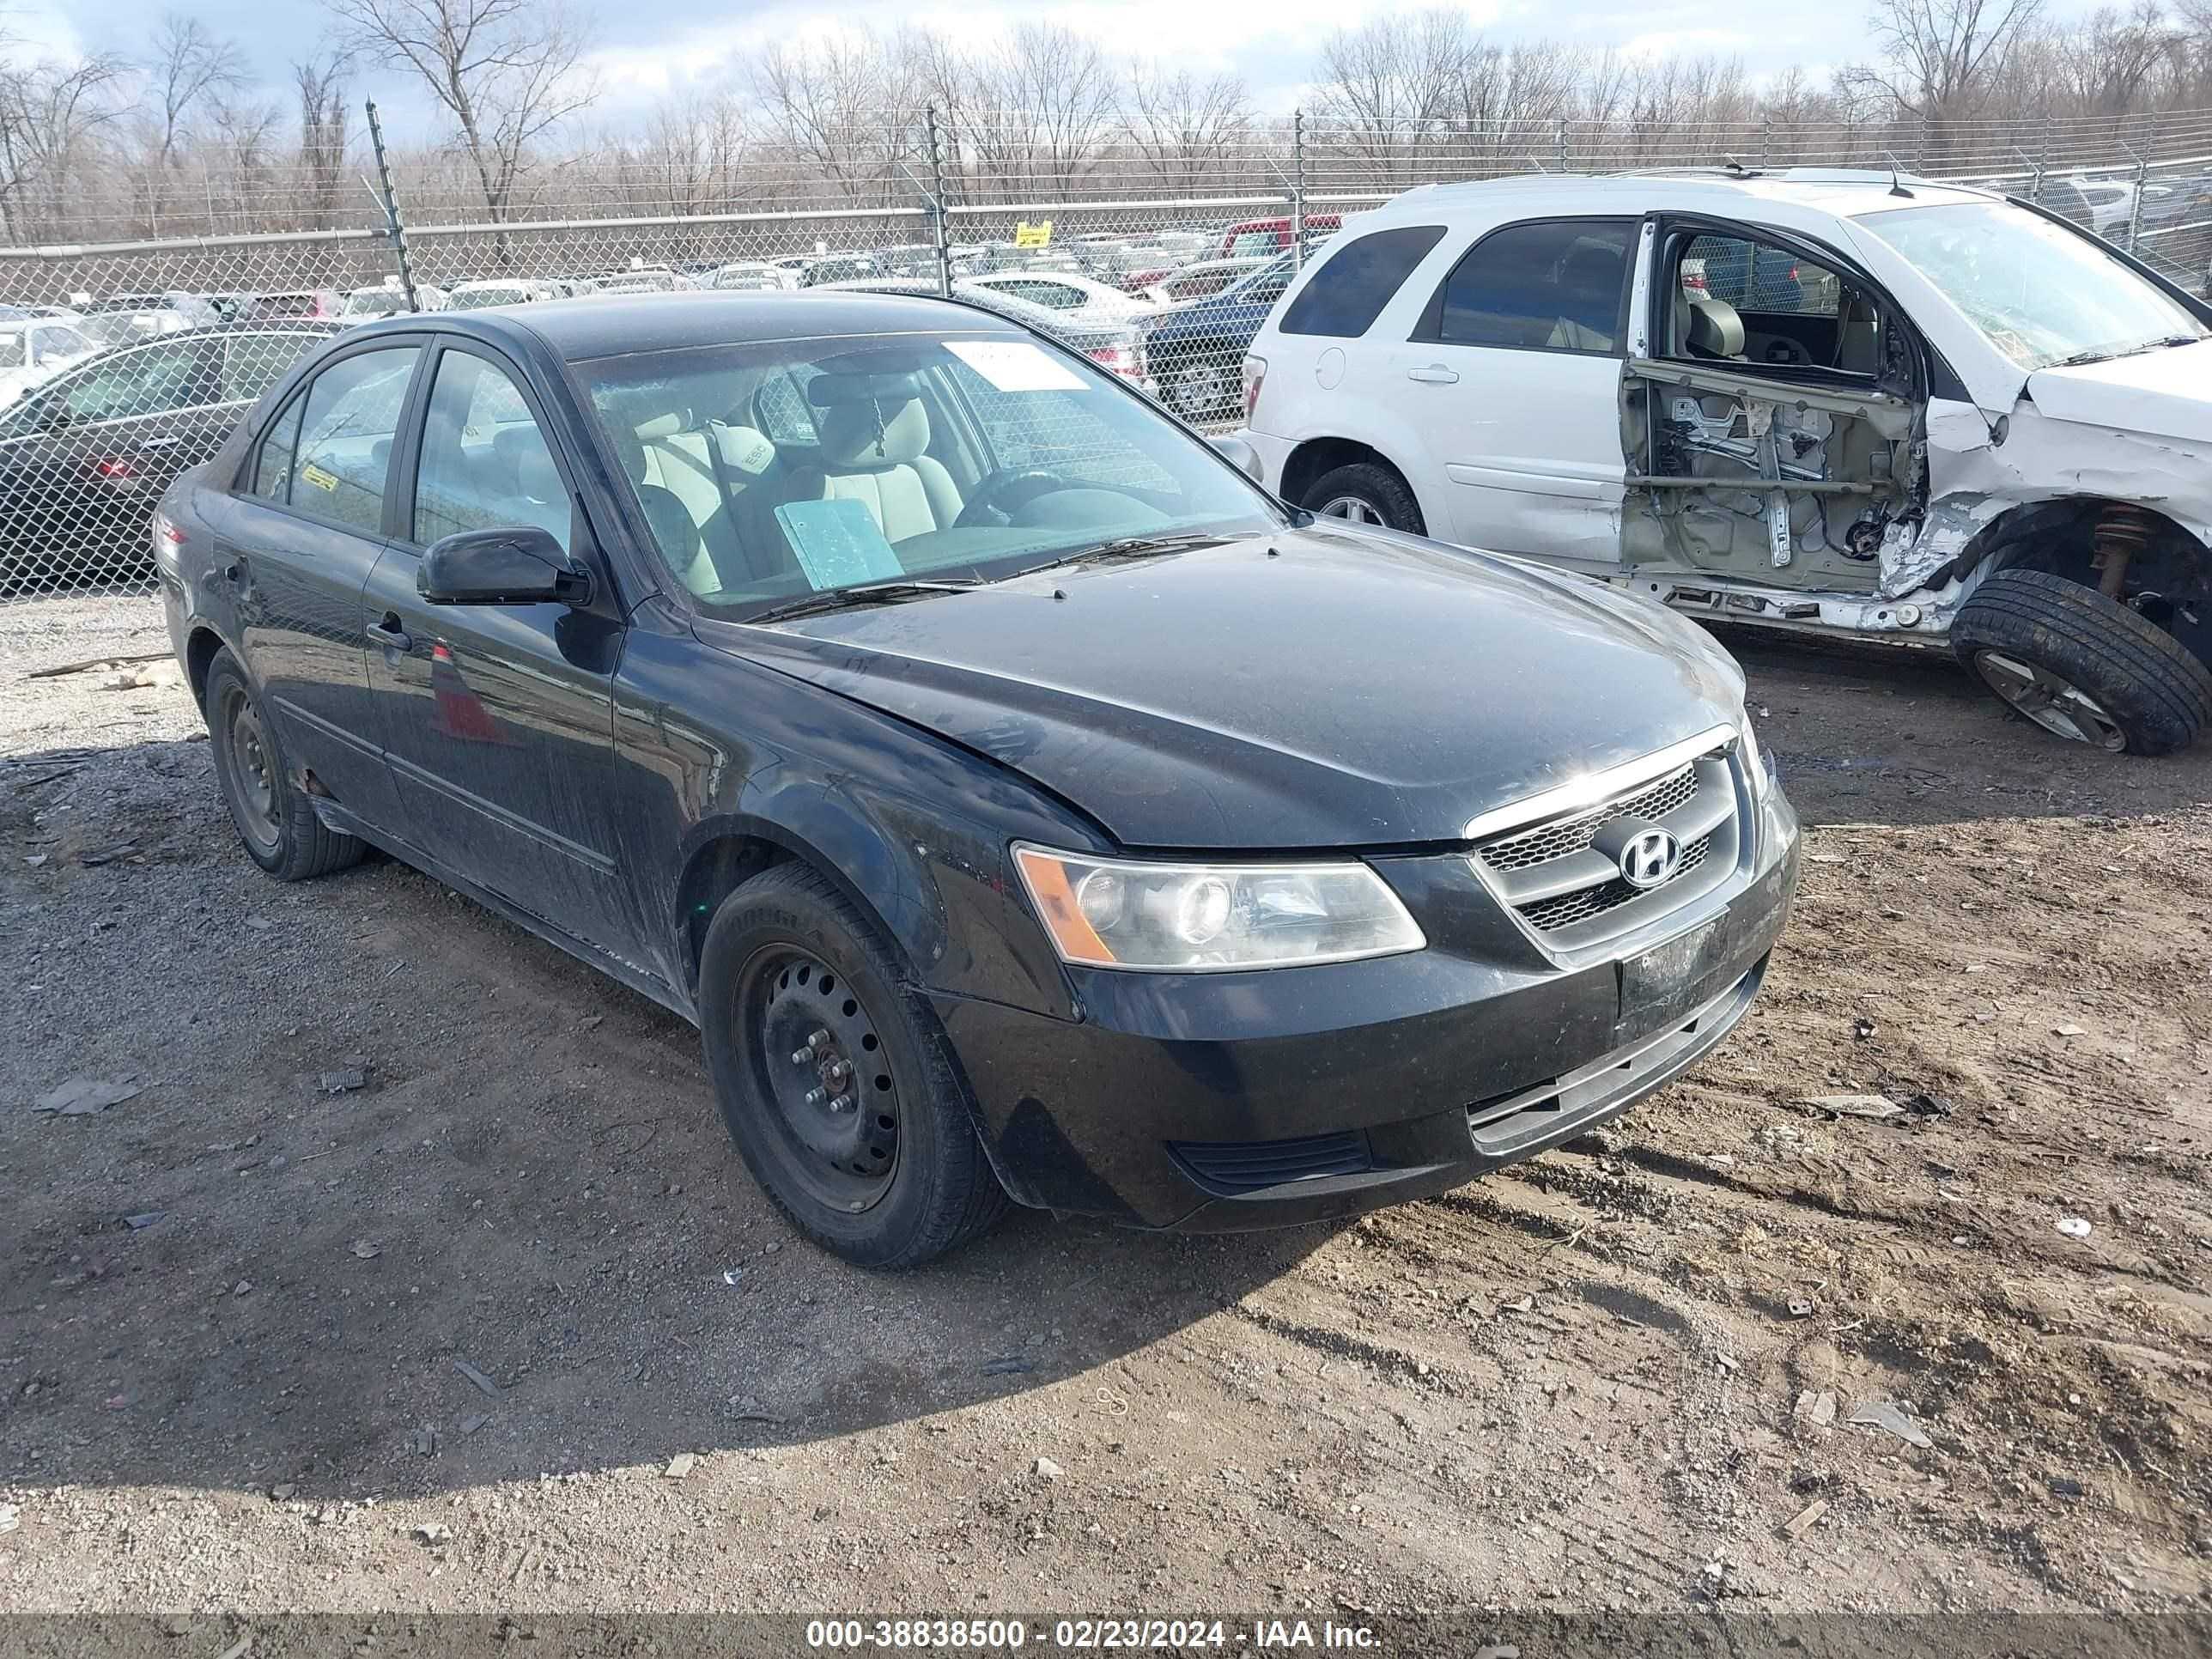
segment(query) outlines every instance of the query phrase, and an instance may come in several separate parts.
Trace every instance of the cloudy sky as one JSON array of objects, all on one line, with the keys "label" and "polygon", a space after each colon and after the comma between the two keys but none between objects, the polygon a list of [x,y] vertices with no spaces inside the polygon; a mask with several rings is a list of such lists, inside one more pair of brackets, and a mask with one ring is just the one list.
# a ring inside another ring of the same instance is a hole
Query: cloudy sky
[{"label": "cloudy sky", "polygon": [[[1286,109],[1297,101],[1320,42],[1331,30],[1398,9],[1377,0],[978,0],[955,5],[939,0],[849,0],[835,7],[785,0],[733,8],[641,6],[618,0],[577,0],[592,21],[606,96],[599,114],[617,122],[669,90],[721,84],[735,63],[762,43],[845,26],[872,26],[888,33],[904,23],[922,25],[957,39],[982,44],[1016,20],[1044,16],[1096,37],[1115,54],[1168,57],[1179,67],[1240,73],[1259,102]],[[1740,58],[1755,78],[1799,63],[1816,75],[1864,51],[1863,11],[1856,0],[1769,9],[1692,3],[1628,4],[1623,0],[1472,0],[1468,15],[1495,37],[1540,36],[1641,53],[1693,52]],[[129,52],[160,15],[163,0],[19,0],[9,18],[13,32],[41,49],[64,52],[92,43]],[[282,81],[288,61],[313,50],[328,29],[314,0],[196,0],[191,9],[216,31],[237,37],[268,79]],[[370,69],[360,89],[379,98],[395,133],[422,105],[398,72]],[[2086,9],[2063,1],[2054,11]]]}]

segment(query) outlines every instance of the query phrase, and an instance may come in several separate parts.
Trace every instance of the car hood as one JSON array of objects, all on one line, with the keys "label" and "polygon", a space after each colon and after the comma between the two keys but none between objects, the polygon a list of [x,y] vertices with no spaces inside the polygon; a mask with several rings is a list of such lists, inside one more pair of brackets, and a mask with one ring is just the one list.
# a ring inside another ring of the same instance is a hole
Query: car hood
[{"label": "car hood", "polygon": [[2026,391],[2039,410],[2050,417],[2081,424],[2198,442],[2212,442],[2212,339],[2094,363],[2037,370],[2027,378]]},{"label": "car hood", "polygon": [[1382,532],[1316,527],[1132,562],[1064,568],[939,598],[840,612],[772,627],[702,623],[702,637],[941,735],[1027,776],[1091,817],[1123,846],[1248,849],[1368,847],[1458,841],[1474,816],[1738,719],[1741,681],[1725,655],[1690,625],[1644,602],[1514,562]]}]

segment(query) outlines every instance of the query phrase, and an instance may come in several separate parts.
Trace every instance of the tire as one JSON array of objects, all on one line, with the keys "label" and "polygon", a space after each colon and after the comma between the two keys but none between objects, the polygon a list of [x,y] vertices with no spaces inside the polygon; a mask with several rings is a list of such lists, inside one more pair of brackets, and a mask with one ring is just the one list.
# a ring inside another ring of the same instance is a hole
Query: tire
[{"label": "tire", "polygon": [[367,850],[362,841],[325,826],[304,791],[292,782],[276,731],[265,720],[256,694],[236,659],[224,648],[210,662],[203,704],[218,779],[234,825],[248,854],[266,872],[282,881],[301,881],[331,873],[358,863]]},{"label": "tire", "polygon": [[1202,356],[1188,360],[1166,371],[1159,379],[1165,401],[1178,416],[1190,424],[1209,419],[1235,406],[1241,382],[1234,369]]},{"label": "tire", "polygon": [[2185,748],[2212,722],[2212,672],[2175,639],[2129,608],[2088,586],[2050,572],[2014,567],[1990,574],[1963,605],[1949,632],[1954,650],[1966,665],[2016,713],[2062,738],[2133,755],[2161,755]]},{"label": "tire", "polygon": [[[968,1089],[931,1007],[907,987],[905,973],[878,928],[822,875],[800,865],[781,864],[741,884],[723,902],[707,933],[699,975],[701,1026],[705,1057],[725,1122],[753,1177],[796,1227],[824,1249],[866,1268],[916,1267],[983,1232],[1001,1216],[1008,1201],[976,1134]],[[821,1104],[805,1091],[831,1091]],[[840,1081],[839,1063],[854,1068]]]},{"label": "tire", "polygon": [[1321,516],[1346,518],[1356,522],[1376,523],[1398,531],[1425,535],[1425,520],[1417,501],[1402,478],[1389,466],[1375,462],[1358,462],[1340,466],[1323,475],[1308,489],[1301,505]]}]

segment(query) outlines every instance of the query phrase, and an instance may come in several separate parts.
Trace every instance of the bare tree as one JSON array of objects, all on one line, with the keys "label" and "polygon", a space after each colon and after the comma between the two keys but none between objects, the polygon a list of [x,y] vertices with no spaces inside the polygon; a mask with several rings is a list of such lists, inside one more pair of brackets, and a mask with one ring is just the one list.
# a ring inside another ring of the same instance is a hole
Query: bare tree
[{"label": "bare tree", "polygon": [[1253,137],[1254,116],[1244,83],[1234,76],[1218,75],[1201,79],[1189,72],[1139,62],[1131,66],[1121,105],[1122,131],[1139,160],[1164,185],[1194,194],[1208,180],[1223,179],[1239,164],[1237,154]]},{"label": "bare tree", "polygon": [[1095,41],[1055,23],[1021,24],[967,67],[975,102],[953,118],[971,172],[968,192],[975,198],[1014,200],[1028,197],[1063,198],[1096,161],[1111,130],[1116,93],[1115,76]]},{"label": "bare tree", "polygon": [[1876,103],[1917,121],[1926,142],[1917,160],[1923,167],[1940,166],[1951,155],[1954,126],[1982,112],[1994,87],[2005,78],[2014,55],[2041,13],[2044,0],[1870,0],[1869,32],[1882,52],[1881,63],[1851,66],[1838,73],[1838,88],[1860,101]]},{"label": "bare tree", "polygon": [[310,225],[328,225],[336,219],[345,173],[349,116],[348,95],[352,64],[350,54],[342,48],[294,62],[292,74],[298,102],[300,162],[308,186],[303,210]]},{"label": "bare tree", "polygon": [[11,240],[35,240],[42,231],[79,215],[64,208],[65,202],[82,206],[88,192],[71,192],[72,180],[91,169],[93,140],[119,118],[118,98],[131,66],[118,54],[99,54],[75,62],[0,65],[0,217]]},{"label": "bare tree", "polygon": [[795,47],[779,42],[769,46],[750,67],[750,83],[770,134],[793,159],[848,202],[874,204],[912,191],[898,179],[897,168],[915,152],[914,121],[922,100],[919,66],[907,43],[863,33]]},{"label": "bare tree", "polygon": [[1479,49],[1479,39],[1461,12],[1431,11],[1384,15],[1355,28],[1339,30],[1323,43],[1316,77],[1322,149],[1340,147],[1346,164],[1381,184],[1402,186],[1420,176],[1422,156],[1437,149],[1468,58]]},{"label": "bare tree", "polygon": [[455,123],[460,144],[491,220],[506,220],[533,146],[561,123],[589,106],[598,94],[596,86],[580,66],[589,42],[582,27],[555,0],[325,0],[350,47],[358,52],[397,57],[411,69]]}]

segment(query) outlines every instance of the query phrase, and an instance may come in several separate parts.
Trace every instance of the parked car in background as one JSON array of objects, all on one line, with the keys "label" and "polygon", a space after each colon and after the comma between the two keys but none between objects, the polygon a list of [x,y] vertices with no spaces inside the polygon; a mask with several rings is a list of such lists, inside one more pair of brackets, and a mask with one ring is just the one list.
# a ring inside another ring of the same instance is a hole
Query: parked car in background
[{"label": "parked car in background", "polygon": [[845,254],[816,258],[806,261],[799,275],[799,285],[804,288],[847,282],[881,278],[891,275],[872,256]]},{"label": "parked car in background", "polygon": [[344,298],[337,290],[327,289],[264,291],[255,295],[243,313],[228,319],[233,321],[302,320],[336,320],[343,310]]},{"label": "parked car in background", "polygon": [[[341,325],[349,327],[388,316],[404,313],[410,309],[405,291],[395,283],[355,289],[345,296],[337,316]],[[426,312],[443,310],[448,302],[445,291],[437,286],[418,283],[416,286],[416,309]]]},{"label": "parked car in background", "polygon": [[1124,324],[1156,310],[1154,303],[1132,296],[1105,283],[1085,276],[1053,271],[1015,270],[982,274],[966,279],[972,286],[1012,295],[1060,314],[1075,324]]},{"label": "parked car in background", "polygon": [[56,586],[93,572],[104,578],[143,580],[152,559],[146,531],[152,507],[173,478],[215,454],[246,410],[308,349],[331,337],[330,325],[295,324],[228,325],[166,333],[79,360],[0,412],[0,592]]},{"label": "parked car in background", "polygon": [[[1216,258],[1269,257],[1292,246],[1296,222],[1287,215],[1246,220],[1227,228],[1216,248]],[[1306,241],[1310,249],[1340,229],[1343,222],[1340,213],[1328,212],[1306,215],[1304,222]]]},{"label": "parked car in background", "polygon": [[[982,309],[1056,341],[1123,379],[1142,385],[1142,362],[1135,320],[1087,322],[1033,303],[1012,294],[971,283],[955,283],[950,297],[964,304]],[[937,284],[909,279],[884,278],[828,286],[823,291],[832,293],[854,291],[915,297],[937,297]]]},{"label": "parked car in background", "polygon": [[872,1267],[912,1267],[983,1231],[1012,1201],[1152,1228],[1230,1229],[1324,1220],[1453,1188],[1612,1119],[1720,1043],[1752,1006],[1787,913],[1800,854],[1796,820],[1752,738],[1741,672],[1700,630],[1632,597],[1510,562],[1288,513],[1220,453],[1081,359],[969,306],[854,293],[700,295],[397,320],[354,332],[303,367],[210,465],[171,489],[155,526],[174,652],[207,718],[218,786],[247,856],[279,880],[325,874],[381,846],[698,1025],[713,1098],[761,1188],[819,1247]]},{"label": "parked car in background", "polygon": [[495,278],[465,281],[456,284],[447,292],[447,309],[469,310],[539,302],[560,297],[550,283],[537,279]]},{"label": "parked car in background", "polygon": [[76,308],[87,319],[99,314],[125,313],[137,314],[167,313],[177,319],[169,328],[213,326],[226,320],[214,305],[205,297],[178,290],[151,294],[118,294],[87,301]]},{"label": "parked car in background", "polygon": [[102,349],[201,327],[222,325],[194,321],[190,314],[170,307],[141,310],[96,310],[82,317],[75,325]]},{"label": "parked car in background", "polygon": [[[1409,191],[1330,245],[1258,335],[1245,368],[1248,434],[1271,486],[1310,510],[1551,562],[1710,617],[1786,629],[1942,643],[2014,710],[2057,736],[2119,752],[2157,754],[2184,746],[2212,722],[2212,307],[2059,216],[1971,188],[1873,171],[1801,170],[1511,179]],[[1749,279],[1788,267],[1788,283]]]},{"label": "parked car in background", "polygon": [[703,287],[726,291],[787,291],[798,287],[797,273],[768,261],[740,261],[720,266],[703,280]]},{"label": "parked car in background", "polygon": [[104,348],[74,324],[64,321],[30,319],[0,323],[0,406],[13,402],[27,392]]},{"label": "parked car in background", "polygon": [[1234,413],[1239,402],[1241,364],[1252,340],[1295,274],[1291,255],[1285,253],[1252,267],[1229,286],[1208,296],[1162,310],[1138,324],[1144,376],[1171,410],[1190,422],[1211,421]]},{"label": "parked car in background", "polygon": [[688,275],[665,269],[650,269],[614,273],[599,280],[595,290],[598,295],[611,296],[693,291],[701,284]]},{"label": "parked car in background", "polygon": [[1202,260],[1183,266],[1144,290],[1144,296],[1160,305],[1175,305],[1214,295],[1273,263],[1270,258],[1255,257],[1231,259]]}]

